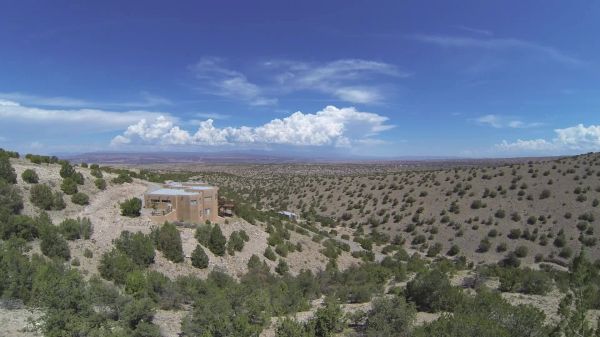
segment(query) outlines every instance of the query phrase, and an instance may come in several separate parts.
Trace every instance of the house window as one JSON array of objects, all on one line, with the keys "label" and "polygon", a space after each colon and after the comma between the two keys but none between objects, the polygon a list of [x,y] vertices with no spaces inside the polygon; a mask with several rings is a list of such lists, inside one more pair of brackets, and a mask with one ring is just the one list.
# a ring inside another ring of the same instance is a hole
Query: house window
[{"label": "house window", "polygon": [[190,200],[190,205],[195,206],[197,205],[197,200]]},{"label": "house window", "polygon": [[211,210],[210,208],[206,208],[205,211],[206,217],[210,217]]}]

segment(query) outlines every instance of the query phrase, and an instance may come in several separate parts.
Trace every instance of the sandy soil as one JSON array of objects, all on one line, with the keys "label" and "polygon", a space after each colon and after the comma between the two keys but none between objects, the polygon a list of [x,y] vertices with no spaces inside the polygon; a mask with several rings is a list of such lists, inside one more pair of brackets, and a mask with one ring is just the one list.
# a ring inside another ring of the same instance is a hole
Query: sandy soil
[{"label": "sandy soil", "polygon": [[160,332],[163,337],[178,337],[181,332],[181,321],[184,316],[188,313],[188,311],[182,310],[174,311],[176,310],[158,310],[155,315],[153,321],[156,324],[160,327]]},{"label": "sandy soil", "polygon": [[42,335],[35,331],[34,326],[28,321],[31,319],[38,319],[41,315],[40,311],[28,309],[7,309],[0,307],[0,337],[38,337]]}]

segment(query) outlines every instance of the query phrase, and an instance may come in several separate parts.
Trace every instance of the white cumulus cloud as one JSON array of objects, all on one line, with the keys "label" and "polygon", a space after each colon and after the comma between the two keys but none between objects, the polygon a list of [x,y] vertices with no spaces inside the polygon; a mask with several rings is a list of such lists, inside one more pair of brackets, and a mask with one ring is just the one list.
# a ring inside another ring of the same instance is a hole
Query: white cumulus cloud
[{"label": "white cumulus cloud", "polygon": [[543,139],[519,140],[513,142],[509,142],[505,140],[495,146],[496,148],[503,151],[512,152],[567,152],[574,151],[578,152],[589,151],[600,151],[600,125],[594,125],[586,126],[582,124],[578,125],[554,130],[556,136],[550,140]]},{"label": "white cumulus cloud", "polygon": [[331,146],[346,147],[356,143],[375,141],[373,137],[395,126],[387,124],[388,118],[375,113],[359,111],[352,107],[344,108],[338,108],[334,106],[328,106],[313,114],[298,111],[285,118],[274,119],[262,125],[255,127],[244,126],[219,128],[214,125],[214,121],[210,119],[200,122],[198,129],[193,133],[182,129],[167,118],[159,117],[150,122],[146,119],[142,119],[128,127],[123,134],[116,137],[112,140],[112,145],[134,144],[185,145],[209,145],[254,144],[276,144],[306,146]]}]

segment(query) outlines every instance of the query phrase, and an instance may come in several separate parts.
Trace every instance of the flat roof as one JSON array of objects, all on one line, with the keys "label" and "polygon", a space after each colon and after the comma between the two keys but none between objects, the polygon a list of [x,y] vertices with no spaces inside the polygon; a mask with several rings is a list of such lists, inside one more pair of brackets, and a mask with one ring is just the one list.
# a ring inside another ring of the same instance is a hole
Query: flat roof
[{"label": "flat roof", "polygon": [[198,193],[194,192],[189,192],[182,189],[181,189],[180,189],[160,188],[162,189],[155,190],[148,193],[146,194],[151,195],[175,195],[179,196],[188,195],[188,196],[193,195],[198,195]]},{"label": "flat roof", "polygon": [[199,190],[207,190],[214,189],[214,187],[210,186],[185,186],[186,189]]},{"label": "flat roof", "polygon": [[198,190],[208,190],[216,188],[207,184],[194,182],[178,182],[170,181],[165,184],[169,187],[176,188],[180,188]]}]

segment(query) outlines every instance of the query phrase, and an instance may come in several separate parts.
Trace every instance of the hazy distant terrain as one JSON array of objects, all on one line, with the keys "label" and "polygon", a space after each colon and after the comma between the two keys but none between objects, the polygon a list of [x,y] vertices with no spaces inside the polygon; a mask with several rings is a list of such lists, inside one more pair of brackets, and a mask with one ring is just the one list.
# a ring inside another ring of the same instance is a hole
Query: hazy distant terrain
[{"label": "hazy distant terrain", "polygon": [[246,151],[198,152],[174,152],[162,151],[160,152],[95,152],[76,154],[64,154],[59,157],[76,162],[111,164],[165,164],[169,163],[188,164],[264,164],[284,164],[288,163],[299,164],[372,164],[377,163],[381,165],[411,167],[434,166],[478,165],[487,164],[520,162],[530,160],[540,160],[540,157],[530,158],[525,157],[519,158],[491,158],[487,159],[431,156],[410,156],[387,158],[389,157],[376,157],[336,154],[329,155],[305,153],[290,153],[259,151]]}]

